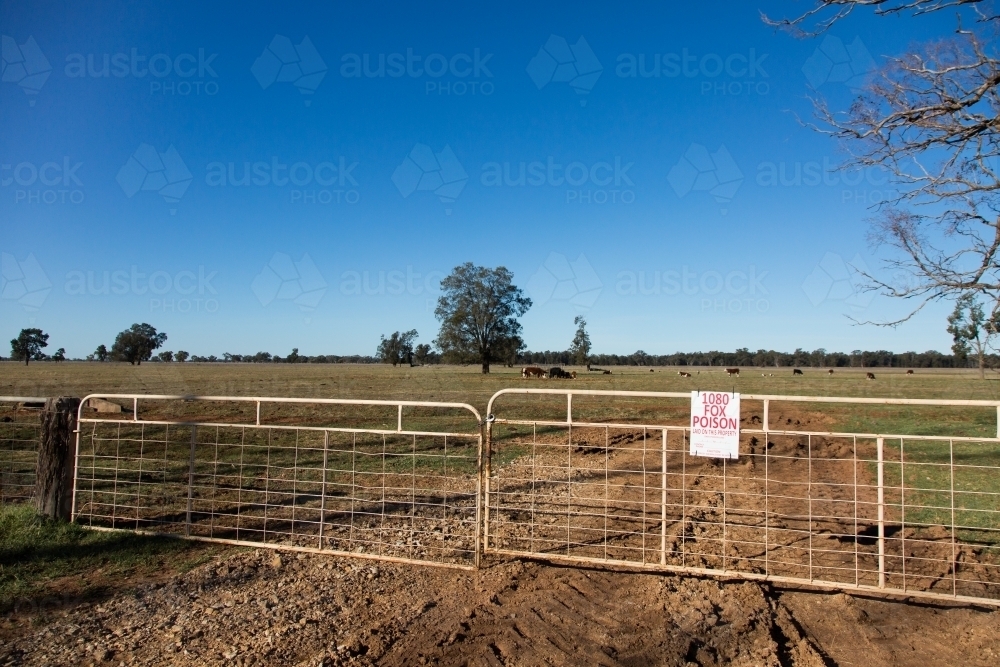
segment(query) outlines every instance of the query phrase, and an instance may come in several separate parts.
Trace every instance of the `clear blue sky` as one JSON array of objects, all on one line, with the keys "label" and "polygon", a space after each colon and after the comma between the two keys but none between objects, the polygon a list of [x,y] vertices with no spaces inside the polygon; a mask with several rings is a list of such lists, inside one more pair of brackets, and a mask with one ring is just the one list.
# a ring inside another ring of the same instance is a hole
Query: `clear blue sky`
[{"label": "clear blue sky", "polygon": [[865,241],[872,204],[888,195],[882,173],[841,174],[833,170],[844,156],[829,139],[803,126],[811,114],[811,94],[843,109],[875,62],[953,29],[954,16],[879,19],[859,13],[821,39],[797,40],[764,26],[758,11],[786,16],[809,3],[646,3],[623,7],[600,3],[407,4],[367,3],[105,2],[100,4],[7,0],[0,7],[4,70],[0,91],[0,246],[3,258],[0,340],[39,325],[71,356],[84,356],[134,322],[148,322],[170,335],[166,347],[203,355],[239,352],[373,354],[380,333],[416,328],[423,343],[434,338],[437,280],[462,261],[507,266],[536,303],[522,321],[530,349],[566,349],[577,313],[587,316],[596,353],[754,348],[948,350],[944,304],[896,330],[854,326],[848,318],[885,319],[903,312],[905,305],[859,292],[850,267],[859,262],[877,272],[881,260]]}]

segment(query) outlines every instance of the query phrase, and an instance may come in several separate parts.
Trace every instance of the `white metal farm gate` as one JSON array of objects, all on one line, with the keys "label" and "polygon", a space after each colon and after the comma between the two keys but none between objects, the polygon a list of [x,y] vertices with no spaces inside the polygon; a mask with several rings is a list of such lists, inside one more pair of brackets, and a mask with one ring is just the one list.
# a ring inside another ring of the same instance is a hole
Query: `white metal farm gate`
[{"label": "white metal farm gate", "polygon": [[[221,542],[468,568],[479,566],[481,553],[759,580],[840,590],[884,593],[1000,605],[1000,437],[992,431],[1000,402],[744,395],[740,458],[735,461],[688,456],[688,393],[517,388],[498,391],[489,401],[485,443],[479,413],[468,404],[417,401],[120,395],[87,396],[79,414],[73,512],[75,521],[95,528],[149,531]],[[815,404],[839,404],[865,409],[956,408],[985,411],[961,435],[932,430],[919,434],[833,431]],[[86,409],[92,397],[120,403],[121,415],[94,414]]]},{"label": "white metal farm gate", "polygon": [[[688,456],[688,393],[528,389],[503,389],[489,399],[484,477],[484,551],[501,555],[762,580],[841,590],[875,592],[1000,605],[1000,436],[913,435],[833,431],[823,428],[824,415],[801,410],[810,404],[852,404],[857,412],[873,406],[925,406],[990,409],[983,422],[992,430],[993,409],[1000,416],[1000,402],[782,396],[742,394],[741,457],[735,461]],[[800,420],[813,418],[818,428]]]},{"label": "white metal farm gate", "polygon": [[[125,529],[173,534],[201,540],[468,568],[478,566],[480,553],[480,467],[482,448],[481,418],[475,408],[466,404],[418,401],[102,394],[84,398],[79,412],[72,516],[76,522],[98,529]],[[91,398],[116,402],[124,408],[122,414],[94,414],[87,406]]]}]

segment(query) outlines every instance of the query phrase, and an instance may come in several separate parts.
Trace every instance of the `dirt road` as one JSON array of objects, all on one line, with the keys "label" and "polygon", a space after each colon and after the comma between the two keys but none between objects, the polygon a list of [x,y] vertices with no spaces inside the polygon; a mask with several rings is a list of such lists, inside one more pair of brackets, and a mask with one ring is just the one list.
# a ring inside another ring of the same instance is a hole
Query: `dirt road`
[{"label": "dirt road", "polygon": [[543,665],[913,665],[944,664],[995,665],[1000,658],[1000,611],[856,598],[845,595],[776,591],[758,584],[560,567],[518,561],[490,564],[475,573],[326,556],[279,554],[266,550],[229,552],[185,574],[102,603],[4,619],[0,665],[124,664],[129,665]]}]

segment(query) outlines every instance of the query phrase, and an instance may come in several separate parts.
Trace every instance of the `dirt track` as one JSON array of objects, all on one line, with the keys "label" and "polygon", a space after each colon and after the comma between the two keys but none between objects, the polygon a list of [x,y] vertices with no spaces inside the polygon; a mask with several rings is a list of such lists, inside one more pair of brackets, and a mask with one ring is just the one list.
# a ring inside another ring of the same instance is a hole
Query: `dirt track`
[{"label": "dirt track", "polygon": [[995,665],[1000,658],[1000,612],[855,598],[840,594],[778,592],[756,584],[556,567],[534,563],[512,562],[491,565],[477,573],[397,565],[326,556],[298,556],[259,550],[227,555],[164,584],[147,587],[132,595],[44,616],[8,618],[3,634],[12,639],[0,648],[0,665],[86,664],[377,665],[722,665],[912,665],[942,664]]}]

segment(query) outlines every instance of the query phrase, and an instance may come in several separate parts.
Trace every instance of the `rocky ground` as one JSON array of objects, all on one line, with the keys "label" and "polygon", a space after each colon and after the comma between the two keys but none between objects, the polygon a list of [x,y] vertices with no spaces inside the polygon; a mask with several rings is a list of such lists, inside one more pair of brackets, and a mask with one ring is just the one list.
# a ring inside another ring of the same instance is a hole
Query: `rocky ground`
[{"label": "rocky ground", "polygon": [[846,595],[780,591],[753,583],[571,568],[519,561],[488,563],[478,573],[329,556],[258,550],[229,550],[187,573],[101,602],[56,609],[14,612],[0,623],[0,664],[5,665],[446,665],[916,665],[939,664],[996,665],[1000,659],[1000,611],[859,598]]}]

